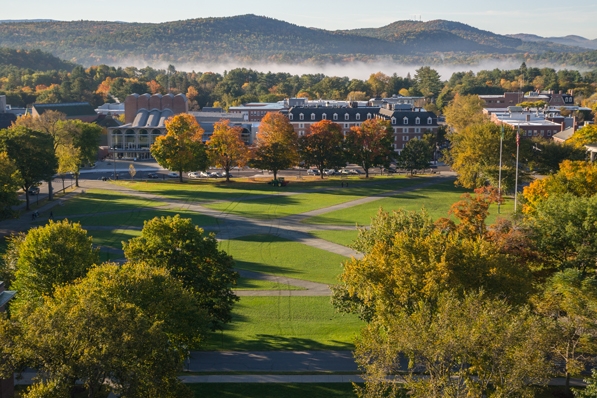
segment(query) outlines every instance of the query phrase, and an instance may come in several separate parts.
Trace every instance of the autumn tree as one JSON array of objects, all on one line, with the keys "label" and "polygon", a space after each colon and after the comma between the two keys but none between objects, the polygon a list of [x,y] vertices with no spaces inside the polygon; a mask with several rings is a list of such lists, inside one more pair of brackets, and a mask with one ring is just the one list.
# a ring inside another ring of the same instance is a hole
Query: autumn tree
[{"label": "autumn tree", "polygon": [[214,124],[214,131],[207,144],[210,161],[217,166],[223,168],[226,173],[226,181],[230,182],[230,171],[232,167],[243,167],[247,162],[250,155],[250,150],[241,138],[242,130],[242,126],[230,126],[228,120],[222,120]]},{"label": "autumn tree", "polygon": [[83,165],[94,163],[97,158],[100,138],[102,133],[102,129],[99,125],[92,123],[87,123],[77,120],[69,120],[59,123],[59,124],[68,135],[63,139],[61,144],[57,149],[59,167],[65,172],[72,172],[75,178],[75,186],[79,186],[80,167]]},{"label": "autumn tree", "polygon": [[44,296],[51,296],[56,287],[70,283],[86,274],[92,265],[99,262],[99,251],[92,246],[92,239],[78,223],[72,223],[67,220],[55,222],[51,220],[47,225],[29,230],[27,234],[15,237],[9,241],[8,247],[3,259],[3,267],[10,268],[6,271],[14,274],[14,280],[10,287],[19,291],[19,295],[13,305],[18,307],[28,302],[34,301]]},{"label": "autumn tree", "polygon": [[415,170],[423,170],[429,167],[429,163],[432,156],[432,151],[426,141],[417,139],[408,141],[397,157],[397,161],[396,164],[398,168],[406,170],[413,174]]},{"label": "autumn tree", "polygon": [[0,131],[0,143],[18,171],[19,177],[19,182],[26,196],[26,209],[30,210],[29,189],[44,180],[51,180],[57,169],[57,161],[51,137],[46,134],[38,132],[22,126],[15,126],[8,129]]},{"label": "autumn tree", "polygon": [[189,172],[195,170],[203,170],[207,168],[208,164],[208,160],[206,147],[202,142],[204,132],[197,122],[194,116],[187,114],[179,114],[167,120],[165,123],[167,134],[164,136],[157,137],[150,149],[151,154],[157,161],[160,166],[178,172],[180,182],[183,181],[183,172]]},{"label": "autumn tree", "polygon": [[123,244],[125,256],[129,262],[142,262],[157,267],[166,267],[172,275],[183,282],[184,286],[194,294],[201,308],[205,309],[209,315],[212,329],[220,329],[224,323],[230,322],[232,306],[238,298],[231,289],[236,282],[238,275],[233,269],[235,261],[223,251],[219,250],[217,241],[214,234],[207,234],[200,228],[194,225],[190,219],[183,219],[178,216],[172,217],[161,217],[146,221],[139,237],[134,238]]},{"label": "autumn tree", "polygon": [[301,158],[307,166],[316,166],[320,173],[322,180],[324,176],[323,170],[327,168],[335,168],[340,166],[345,160],[342,146],[343,140],[342,130],[341,126],[336,123],[326,120],[312,124],[310,134],[303,136],[299,138],[299,151]]},{"label": "autumn tree", "polygon": [[17,192],[20,186],[20,177],[14,161],[8,157],[8,153],[0,150],[0,220],[10,217],[12,215],[11,206],[15,205],[19,203]]},{"label": "autumn tree", "polygon": [[29,391],[29,396],[36,396],[35,391],[44,391],[46,397],[50,390],[57,396],[71,396],[82,389],[88,397],[100,397],[112,392],[120,396],[141,397],[186,397],[193,396],[177,377],[190,348],[202,341],[208,330],[209,321],[205,311],[200,309],[192,293],[185,289],[182,282],[170,275],[166,269],[137,263],[124,265],[106,264],[94,268],[85,276],[74,283],[56,287],[53,296],[44,296],[40,305],[26,308],[17,315],[22,329],[17,348],[22,353],[26,365],[37,369],[46,376],[39,379]]},{"label": "autumn tree", "polygon": [[566,145],[572,146],[576,148],[584,149],[585,145],[597,143],[597,125],[593,124],[582,127],[579,129],[566,141]]},{"label": "autumn tree", "polygon": [[460,132],[469,126],[476,124],[482,124],[488,122],[488,117],[483,114],[484,102],[476,95],[464,95],[456,94],[455,98],[450,103],[448,106],[444,108],[444,114],[448,125],[457,132]]},{"label": "autumn tree", "polygon": [[259,130],[253,156],[252,163],[253,167],[269,170],[274,174],[276,180],[278,171],[286,169],[297,164],[299,159],[298,150],[298,137],[288,119],[283,115],[279,113],[269,112],[262,120]]},{"label": "autumn tree", "polygon": [[369,176],[369,168],[376,166],[388,166],[392,159],[396,154],[393,147],[393,130],[389,121],[378,119],[370,119],[365,121],[359,126],[352,127],[350,131],[346,134],[345,145],[346,155],[349,161],[360,165],[364,169],[366,178]]}]

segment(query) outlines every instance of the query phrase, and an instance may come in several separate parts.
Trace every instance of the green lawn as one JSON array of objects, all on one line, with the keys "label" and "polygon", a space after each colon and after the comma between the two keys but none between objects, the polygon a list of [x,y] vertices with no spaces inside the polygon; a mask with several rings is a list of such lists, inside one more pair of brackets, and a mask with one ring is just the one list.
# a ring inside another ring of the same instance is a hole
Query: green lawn
[{"label": "green lawn", "polygon": [[238,268],[243,269],[277,275],[282,275],[292,278],[300,279],[329,284],[337,283],[337,277],[342,271],[341,263],[348,259],[345,257],[296,242],[290,241],[271,235],[253,235],[231,240],[222,241],[219,246],[235,258]]},{"label": "green lawn", "polygon": [[129,195],[114,191],[108,190],[91,189],[80,195],[65,202],[64,206],[55,206],[53,209],[53,214],[55,218],[67,217],[72,215],[91,214],[116,211],[131,210],[149,207],[156,207],[165,206],[166,203],[134,197]]},{"label": "green lawn", "polygon": [[93,243],[98,246],[107,247],[118,249],[122,249],[121,241],[127,241],[131,239],[140,235],[142,231],[136,230],[115,228],[111,230],[91,230],[87,233],[93,237]]},{"label": "green lawn", "polygon": [[233,383],[205,383],[203,384],[189,384],[188,386],[194,391],[195,397],[208,398],[302,398],[306,397],[313,398],[345,398],[356,397],[351,383],[333,383],[311,384],[304,383],[296,384],[245,383],[241,384]]},{"label": "green lawn", "polygon": [[130,226],[142,227],[145,220],[149,220],[155,217],[170,216],[174,216],[178,214],[184,218],[191,218],[196,225],[203,227],[217,225],[217,221],[215,218],[186,210],[180,209],[167,209],[159,210],[143,209],[145,210],[129,211],[115,214],[99,215],[90,214],[89,216],[75,217],[68,217],[72,221],[76,221],[81,223],[84,228],[86,225],[93,226],[111,226],[123,228]]},{"label": "green lawn", "polygon": [[364,325],[356,316],[337,313],[330,303],[330,297],[300,297],[276,296],[274,297],[242,297],[233,309],[233,319],[231,323],[226,325],[224,332],[214,332],[204,346],[203,350],[297,350],[352,349],[354,339]]},{"label": "green lawn", "polygon": [[306,289],[296,286],[265,280],[250,279],[242,277],[238,279],[237,284],[234,288],[236,290],[294,290],[306,290]]},{"label": "green lawn", "polygon": [[324,231],[315,231],[311,232],[312,235],[318,238],[322,239],[338,244],[348,247],[357,237],[358,231],[356,230],[343,231],[341,230],[326,230]]}]

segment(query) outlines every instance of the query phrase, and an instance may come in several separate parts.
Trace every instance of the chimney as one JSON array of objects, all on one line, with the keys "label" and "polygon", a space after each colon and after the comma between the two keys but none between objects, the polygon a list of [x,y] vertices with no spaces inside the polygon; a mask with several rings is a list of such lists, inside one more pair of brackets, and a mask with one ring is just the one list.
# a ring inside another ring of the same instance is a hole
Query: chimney
[{"label": "chimney", "polygon": [[530,122],[531,120],[531,114],[526,114],[526,122]]}]

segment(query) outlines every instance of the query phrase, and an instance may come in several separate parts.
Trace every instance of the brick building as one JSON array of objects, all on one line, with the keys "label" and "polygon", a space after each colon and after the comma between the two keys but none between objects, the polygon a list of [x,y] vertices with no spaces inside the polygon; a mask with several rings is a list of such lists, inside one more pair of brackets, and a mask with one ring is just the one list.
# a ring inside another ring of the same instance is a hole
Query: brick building
[{"label": "brick building", "polygon": [[229,108],[229,113],[239,113],[245,116],[245,121],[252,122],[260,122],[267,113],[272,112],[279,112],[286,108],[283,104],[275,103],[247,103],[240,106],[233,106]]}]

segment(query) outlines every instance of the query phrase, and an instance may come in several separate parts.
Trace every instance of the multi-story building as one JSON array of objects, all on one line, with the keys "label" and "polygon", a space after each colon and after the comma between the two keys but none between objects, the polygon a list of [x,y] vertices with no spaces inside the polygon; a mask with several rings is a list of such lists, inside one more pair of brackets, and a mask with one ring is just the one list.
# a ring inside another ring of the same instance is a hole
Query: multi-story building
[{"label": "multi-story building", "polygon": [[295,107],[288,110],[287,116],[299,137],[310,134],[311,125],[323,120],[329,120],[340,125],[345,136],[351,128],[360,126],[363,122],[370,119],[379,118],[390,121],[393,129],[394,137],[394,149],[399,153],[410,139],[420,139],[425,132],[435,132],[439,128],[435,114],[409,105],[397,105],[387,104],[385,108],[375,107]]},{"label": "multi-story building", "polygon": [[549,114],[525,111],[520,107],[513,106],[502,112],[495,112],[491,114],[491,120],[498,125],[507,125],[516,130],[520,129],[522,137],[539,137],[550,138],[566,128],[566,121],[559,122],[549,120]]},{"label": "multi-story building", "polygon": [[246,116],[246,121],[251,122],[260,122],[267,113],[272,112],[279,112],[286,108],[283,103],[247,103],[240,106],[233,106],[229,108],[229,113],[239,113]]},{"label": "multi-story building", "polygon": [[511,106],[515,106],[523,102],[534,102],[543,101],[550,107],[556,108],[574,106],[574,95],[560,92],[556,93],[553,91],[539,92],[532,92],[528,94],[521,92],[507,92],[502,95],[479,95],[479,98],[483,100],[485,104],[484,107],[491,110],[506,109]]},{"label": "multi-story building", "polygon": [[[13,377],[8,379],[0,379],[0,398],[10,398],[14,396],[14,381]],[[5,312],[5,307],[9,300],[15,295],[16,291],[9,291],[5,290],[4,282],[0,282],[0,312]]]},{"label": "multi-story building", "polygon": [[75,103],[63,103],[41,104],[33,104],[31,112],[34,117],[37,117],[50,110],[56,111],[64,114],[67,119],[75,119],[90,123],[95,121],[98,119],[98,115],[93,107],[87,102],[79,102]]}]

